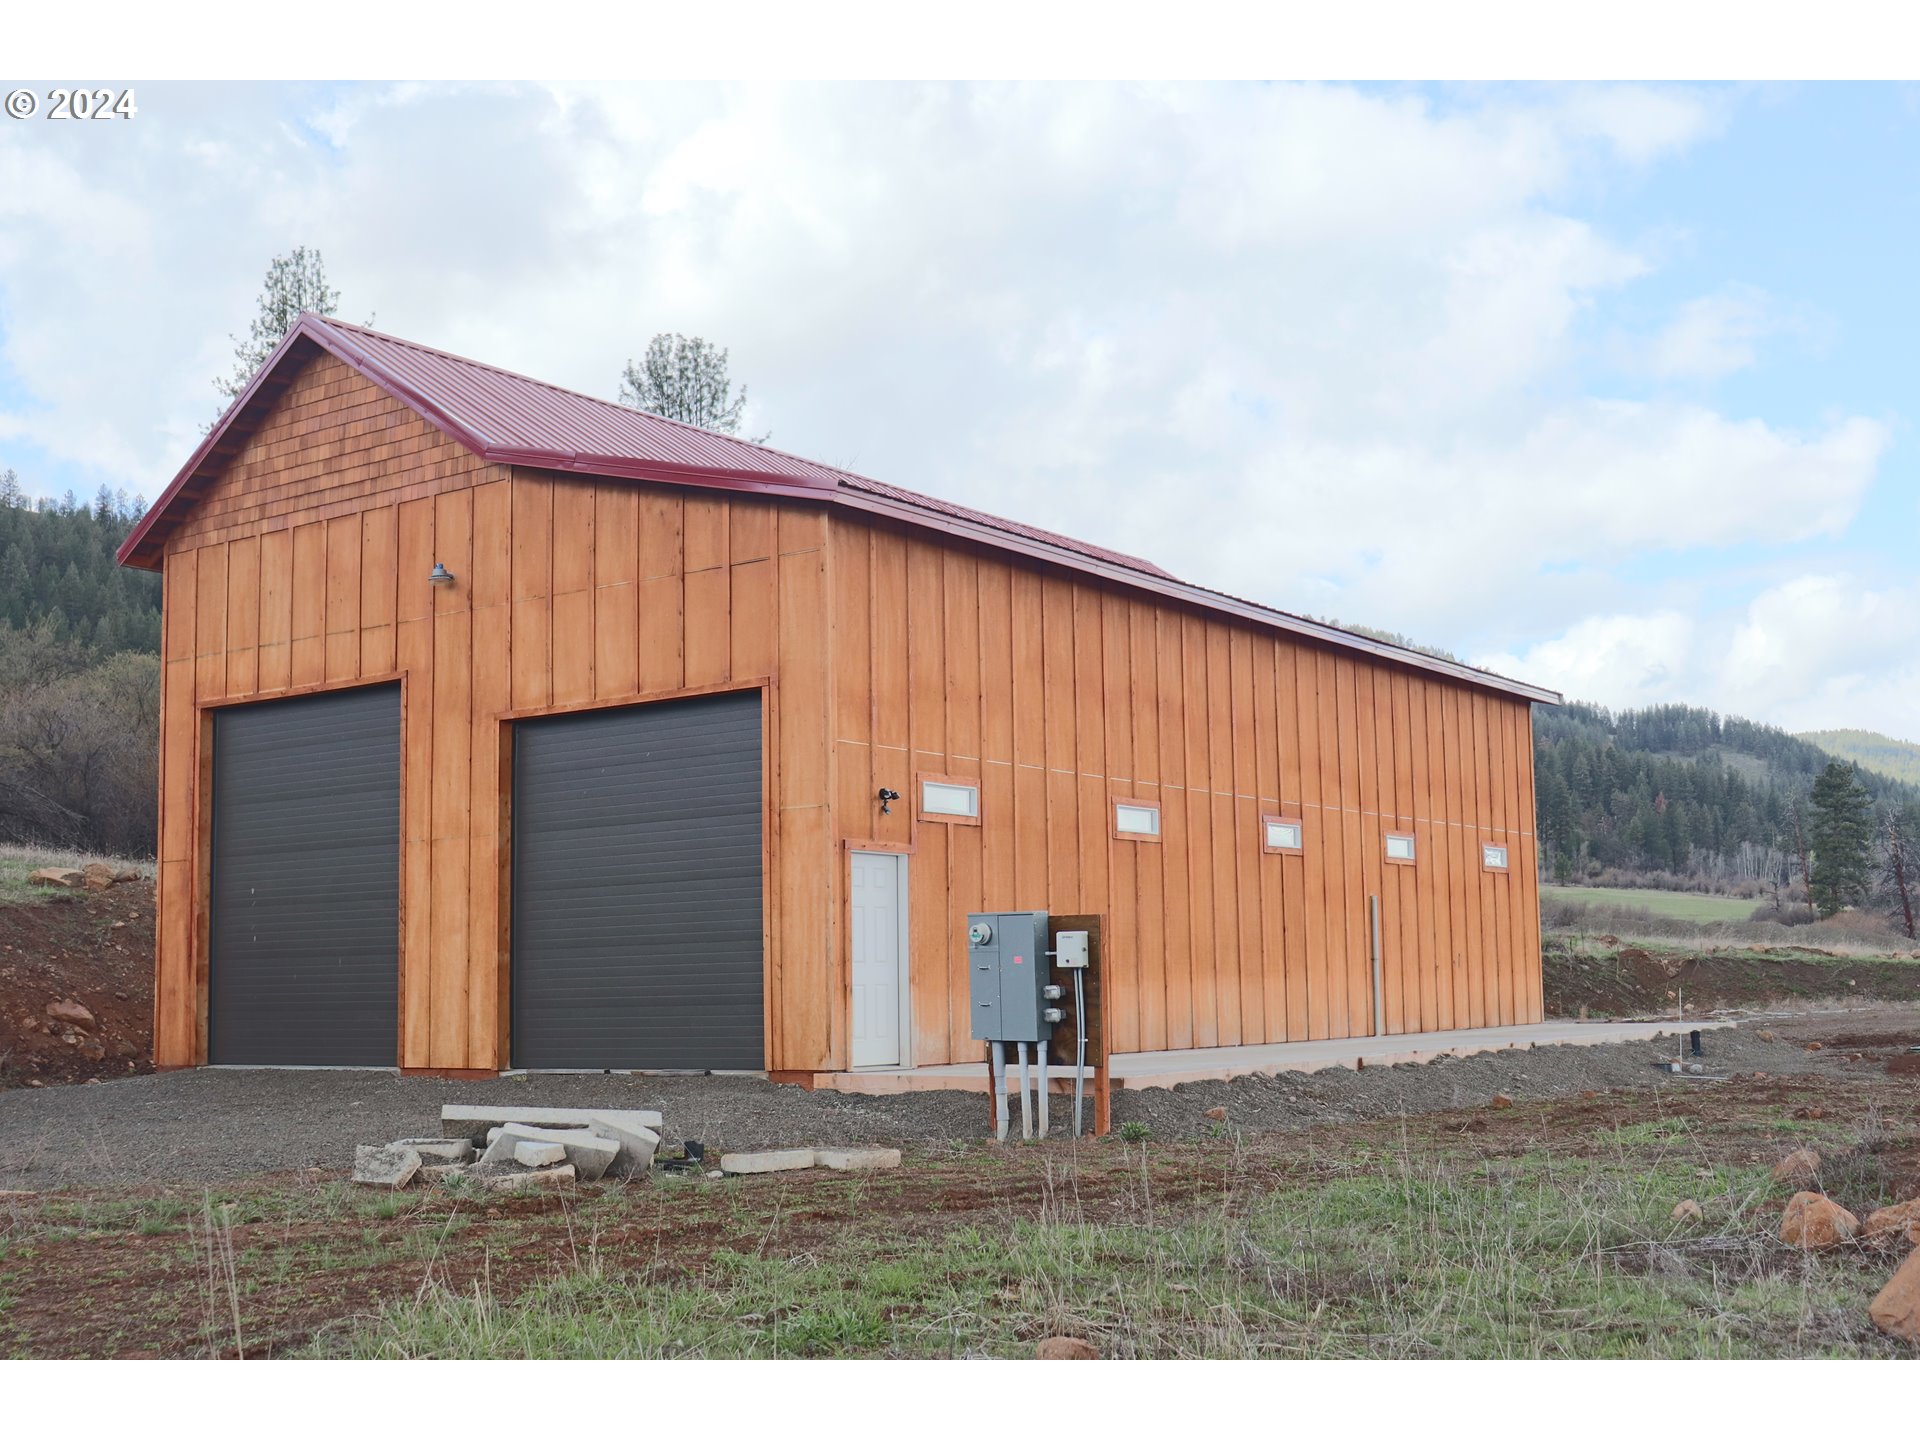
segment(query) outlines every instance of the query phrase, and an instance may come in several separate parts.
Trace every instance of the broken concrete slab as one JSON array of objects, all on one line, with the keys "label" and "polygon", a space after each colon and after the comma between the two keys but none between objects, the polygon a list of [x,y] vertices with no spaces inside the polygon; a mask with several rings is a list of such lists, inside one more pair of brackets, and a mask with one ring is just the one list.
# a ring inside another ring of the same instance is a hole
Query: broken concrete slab
[{"label": "broken concrete slab", "polygon": [[898,1149],[876,1148],[833,1148],[814,1150],[816,1166],[835,1170],[852,1171],[898,1168],[901,1161],[901,1153]]},{"label": "broken concrete slab", "polygon": [[618,1112],[599,1112],[590,1127],[592,1133],[600,1138],[614,1141],[620,1148],[619,1153],[605,1172],[617,1176],[643,1175],[650,1169],[661,1138],[655,1129],[621,1117]]},{"label": "broken concrete slab", "polygon": [[754,1152],[746,1152],[722,1155],[719,1166],[724,1173],[737,1175],[766,1173],[811,1168],[814,1163],[815,1152],[811,1149],[789,1149]]},{"label": "broken concrete slab", "polygon": [[443,1134],[450,1138],[465,1138],[481,1144],[490,1129],[513,1123],[552,1128],[590,1129],[596,1116],[657,1131],[662,1125],[661,1112],[654,1110],[628,1110],[605,1108],[578,1108],[447,1104],[442,1107]]},{"label": "broken concrete slab", "polygon": [[621,1151],[618,1142],[593,1135],[584,1130],[544,1128],[515,1123],[499,1127],[497,1138],[490,1142],[481,1162],[494,1167],[514,1163],[516,1147],[523,1142],[558,1144],[563,1149],[565,1161],[573,1168],[581,1179],[590,1181],[600,1179]]},{"label": "broken concrete slab", "polygon": [[541,1142],[522,1140],[514,1144],[512,1153],[514,1161],[524,1168],[537,1169],[564,1163],[568,1156],[564,1146],[555,1142]]},{"label": "broken concrete slab", "polygon": [[418,1152],[404,1146],[383,1146],[357,1145],[351,1183],[393,1189],[403,1188],[412,1182],[421,1167],[421,1159]]},{"label": "broken concrete slab", "polygon": [[422,1158],[423,1163],[470,1164],[476,1159],[477,1151],[473,1143],[464,1139],[448,1139],[440,1137],[421,1137],[396,1140],[389,1144],[414,1149]]},{"label": "broken concrete slab", "polygon": [[569,1189],[574,1185],[577,1177],[573,1166],[565,1164],[536,1170],[521,1169],[487,1174],[482,1177],[488,1189],[499,1192],[518,1192]]}]

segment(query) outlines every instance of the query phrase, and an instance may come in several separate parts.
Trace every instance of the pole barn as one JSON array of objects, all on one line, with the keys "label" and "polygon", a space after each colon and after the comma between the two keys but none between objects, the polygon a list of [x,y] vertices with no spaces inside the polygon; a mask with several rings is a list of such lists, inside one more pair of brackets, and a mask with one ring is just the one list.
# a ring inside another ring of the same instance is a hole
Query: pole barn
[{"label": "pole barn", "polygon": [[1137,559],[314,315],[305,315],[132,534],[120,559],[165,576],[156,1062],[374,1065],[461,1075],[525,1068],[750,1070],[815,1085],[844,1072],[978,1061],[968,1024],[968,913],[1035,910],[1103,917],[1106,1040],[1114,1052],[1178,1050],[1537,1023],[1542,1006],[1530,705],[1554,693],[1206,590]]}]

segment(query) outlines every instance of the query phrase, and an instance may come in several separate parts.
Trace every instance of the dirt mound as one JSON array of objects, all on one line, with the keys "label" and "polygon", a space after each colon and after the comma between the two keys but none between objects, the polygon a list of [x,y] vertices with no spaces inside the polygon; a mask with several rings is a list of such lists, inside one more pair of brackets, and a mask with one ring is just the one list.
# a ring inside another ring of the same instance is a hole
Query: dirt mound
[{"label": "dirt mound", "polygon": [[122,884],[102,892],[70,892],[24,903],[0,905],[0,1088],[39,1084],[69,1084],[150,1071],[155,904],[152,885],[143,882]]},{"label": "dirt mound", "polygon": [[1670,1015],[1682,995],[1689,1011],[1796,1007],[1810,1001],[1842,999],[1854,1004],[1920,1002],[1920,963],[1909,959],[1832,957],[1820,952],[1778,947],[1717,951],[1625,947],[1605,936],[1584,945],[1557,936],[1548,938],[1544,948],[1546,1013],[1550,1016],[1576,1016],[1584,1005],[1592,1016]]}]

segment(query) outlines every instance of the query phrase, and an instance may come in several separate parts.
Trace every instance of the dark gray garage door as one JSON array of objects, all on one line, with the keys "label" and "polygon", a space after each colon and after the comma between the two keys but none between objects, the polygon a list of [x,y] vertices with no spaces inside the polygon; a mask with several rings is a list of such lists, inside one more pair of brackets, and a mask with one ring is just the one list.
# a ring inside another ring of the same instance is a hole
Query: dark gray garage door
[{"label": "dark gray garage door", "polygon": [[216,1064],[392,1066],[397,1060],[400,708],[398,686],[385,686],[222,709],[214,721],[209,1059]]},{"label": "dark gray garage door", "polygon": [[512,1060],[521,1068],[760,1069],[763,1065],[761,701],[756,691],[519,722],[514,736],[512,873]]}]

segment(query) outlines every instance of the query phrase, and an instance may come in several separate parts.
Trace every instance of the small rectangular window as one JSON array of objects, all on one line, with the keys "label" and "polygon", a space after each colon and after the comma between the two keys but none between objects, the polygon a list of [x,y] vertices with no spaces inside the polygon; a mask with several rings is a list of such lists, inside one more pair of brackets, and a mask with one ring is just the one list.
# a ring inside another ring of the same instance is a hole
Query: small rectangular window
[{"label": "small rectangular window", "polygon": [[1385,838],[1385,859],[1391,862],[1412,864],[1415,860],[1415,841],[1413,835],[1389,833]]},{"label": "small rectangular window", "polygon": [[1483,865],[1486,870],[1506,871],[1509,867],[1508,846],[1488,843],[1483,845]]},{"label": "small rectangular window", "polygon": [[980,789],[976,782],[963,778],[924,775],[919,777],[920,789],[919,815],[923,819],[974,825],[980,824]]},{"label": "small rectangular window", "polygon": [[1157,840],[1160,834],[1160,811],[1158,805],[1125,800],[1115,800],[1114,827],[1115,835],[1122,838]]},{"label": "small rectangular window", "polygon": [[1297,852],[1303,850],[1303,826],[1301,820],[1285,817],[1268,816],[1262,818],[1263,834],[1263,850],[1268,853],[1285,852]]}]

